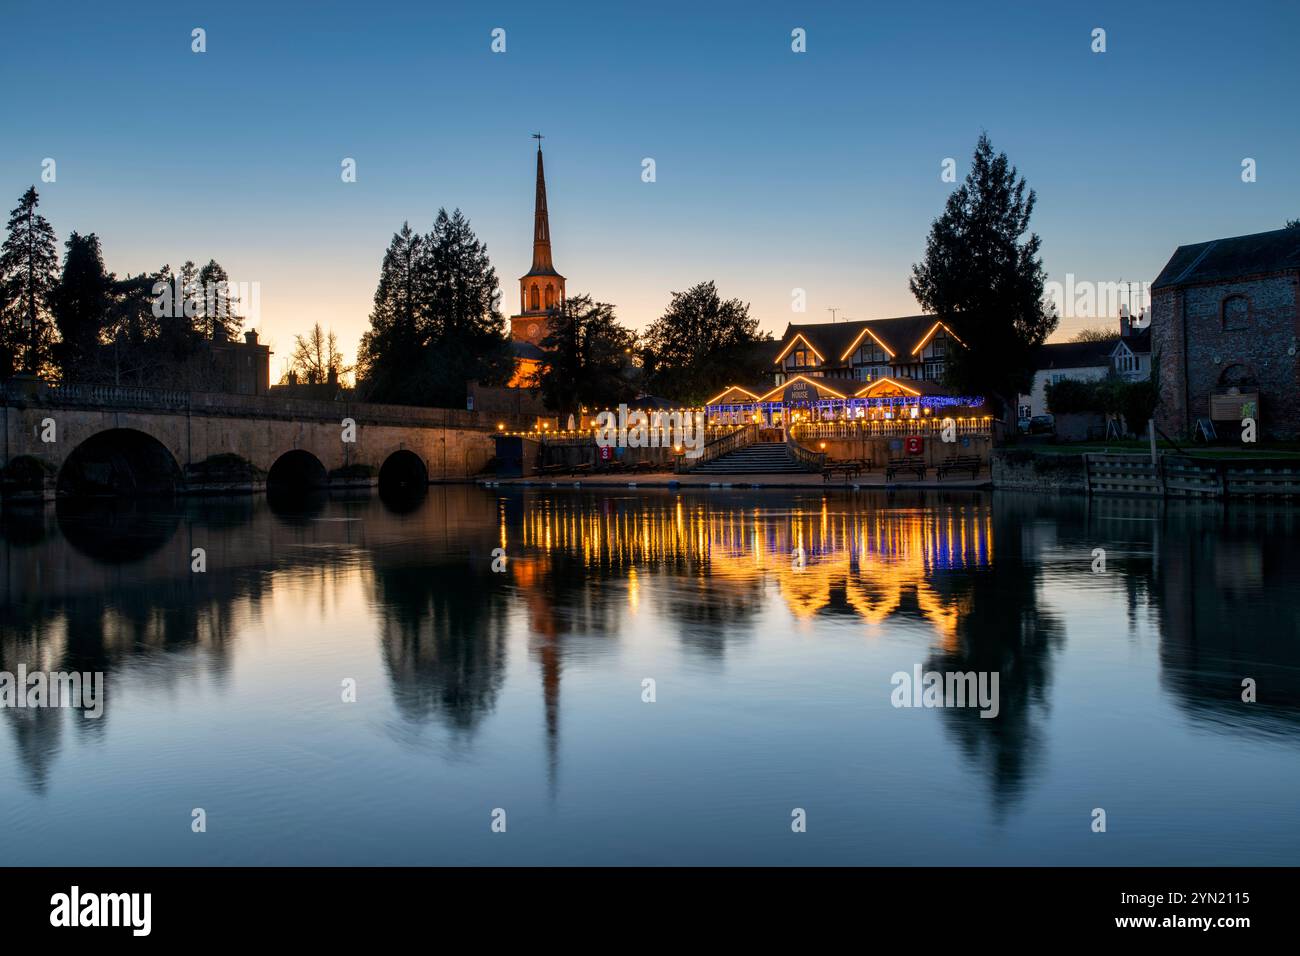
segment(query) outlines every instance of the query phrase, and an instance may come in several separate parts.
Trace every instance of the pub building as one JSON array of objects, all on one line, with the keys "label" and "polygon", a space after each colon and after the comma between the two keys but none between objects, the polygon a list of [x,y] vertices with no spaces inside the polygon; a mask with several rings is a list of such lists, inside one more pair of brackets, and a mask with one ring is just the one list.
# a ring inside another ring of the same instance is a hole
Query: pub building
[{"label": "pub building", "polygon": [[[783,430],[791,425],[857,427],[885,433],[924,428],[950,417],[963,423],[963,431],[989,429],[984,397],[957,395],[941,384],[949,349],[965,347],[947,325],[931,314],[884,319],[815,324],[790,324],[782,337],[769,382],[746,386],[730,385],[705,403],[709,425],[756,424]],[[799,428],[796,432],[823,429]]]}]

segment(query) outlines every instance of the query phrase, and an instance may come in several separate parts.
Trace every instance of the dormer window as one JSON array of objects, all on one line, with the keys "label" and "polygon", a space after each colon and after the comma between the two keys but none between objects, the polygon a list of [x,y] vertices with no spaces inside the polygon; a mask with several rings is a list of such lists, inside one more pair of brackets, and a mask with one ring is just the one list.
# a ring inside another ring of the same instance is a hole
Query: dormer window
[{"label": "dormer window", "polygon": [[944,328],[940,327],[931,338],[924,351],[924,359],[942,359],[946,357],[949,344],[949,336]]},{"label": "dormer window", "polygon": [[1113,358],[1113,363],[1116,371],[1120,373],[1134,373],[1140,370],[1139,358],[1125,345],[1121,344]]},{"label": "dormer window", "polygon": [[785,365],[789,368],[801,368],[814,367],[819,364],[816,353],[802,345],[798,345],[788,354]]}]

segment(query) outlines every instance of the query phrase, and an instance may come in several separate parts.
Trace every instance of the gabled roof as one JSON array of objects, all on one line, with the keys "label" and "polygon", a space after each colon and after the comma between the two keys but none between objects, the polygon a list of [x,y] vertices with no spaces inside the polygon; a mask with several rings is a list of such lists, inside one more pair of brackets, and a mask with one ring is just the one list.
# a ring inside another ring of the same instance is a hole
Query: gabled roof
[{"label": "gabled roof", "polygon": [[939,383],[930,380],[883,377],[865,384],[854,393],[854,397],[874,397],[875,393],[884,392],[900,391],[907,395],[917,396],[926,395],[948,395],[950,391]]},{"label": "gabled roof", "polygon": [[786,381],[769,389],[758,397],[760,401],[772,401],[783,395],[795,382],[803,382],[817,390],[820,396],[827,394],[834,398],[848,398],[847,386],[852,384],[852,380],[840,379],[812,378],[802,375],[793,375]]},{"label": "gabled roof", "polygon": [[938,320],[931,314],[880,319],[829,323],[789,324],[781,338],[784,347],[788,347],[796,336],[800,337],[818,353],[827,364],[838,364],[868,336],[884,347],[887,352],[900,358],[909,356]]},{"label": "gabled roof", "polygon": [[1150,354],[1150,327],[1146,326],[1140,329],[1133,330],[1129,336],[1117,339],[1114,346],[1108,354],[1112,356],[1119,350],[1120,345],[1125,345],[1133,354]]},{"label": "gabled roof", "polygon": [[1115,347],[1114,339],[1097,342],[1072,342],[1044,344],[1039,347],[1035,359],[1035,370],[1090,368],[1108,366],[1110,355]]},{"label": "gabled roof", "polygon": [[1155,290],[1169,287],[1226,280],[1247,275],[1281,272],[1300,269],[1300,229],[1282,229],[1178,247],[1151,287]]}]

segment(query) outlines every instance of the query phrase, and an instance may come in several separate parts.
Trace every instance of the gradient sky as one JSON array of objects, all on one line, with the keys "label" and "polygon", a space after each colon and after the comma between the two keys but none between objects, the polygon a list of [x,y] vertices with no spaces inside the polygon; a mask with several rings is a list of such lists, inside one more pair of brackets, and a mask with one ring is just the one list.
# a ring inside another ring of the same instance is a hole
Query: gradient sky
[{"label": "gradient sky", "polygon": [[[517,279],[531,263],[534,129],[544,132],[554,257],[570,289],[614,303],[622,320],[638,330],[663,311],[671,291],[714,278],[723,294],[749,301],[763,328],[779,334],[788,321],[883,317],[918,312],[907,277],[952,186],[939,180],[942,159],[955,157],[961,179],[983,128],[1039,194],[1034,222],[1052,280],[1152,280],[1177,245],[1277,228],[1300,213],[1297,32],[1300,6],[1294,3],[1049,3],[647,3],[63,3],[2,1],[6,44],[0,63],[0,203],[6,212],[33,182],[61,244],[72,230],[100,235],[108,267],[121,274],[216,257],[236,280],[261,283],[261,333],[273,346],[276,378],[296,334],[317,321],[336,330],[349,357],[365,327],[384,249],[404,219],[425,231],[440,206],[461,207],[488,248],[511,313],[518,305]],[[192,28],[207,29],[207,53],[190,52]],[[358,182],[340,181],[342,158],[357,159]],[[1107,53],[1090,52],[1092,28],[1107,30]],[[45,157],[57,159],[57,183],[39,182]],[[489,51],[494,27],[507,30],[507,53]],[[808,52],[790,52],[794,27],[806,28]],[[657,182],[641,182],[642,158],[656,159]],[[1257,160],[1258,181],[1240,181],[1244,157]],[[791,289],[807,292],[807,312],[792,312]],[[1064,321],[1058,338],[1098,321]]]}]

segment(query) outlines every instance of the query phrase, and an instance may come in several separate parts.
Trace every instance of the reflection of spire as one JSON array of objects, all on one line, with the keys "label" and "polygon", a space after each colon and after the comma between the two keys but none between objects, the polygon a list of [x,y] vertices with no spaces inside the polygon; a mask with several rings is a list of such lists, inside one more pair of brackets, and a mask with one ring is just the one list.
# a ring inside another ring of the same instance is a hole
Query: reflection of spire
[{"label": "reflection of spire", "polygon": [[561,664],[557,639],[553,636],[548,636],[544,641],[539,652],[542,670],[542,680],[546,726],[546,740],[548,771],[548,782],[552,796],[554,796],[557,782],[558,754],[559,693],[560,689]]}]

